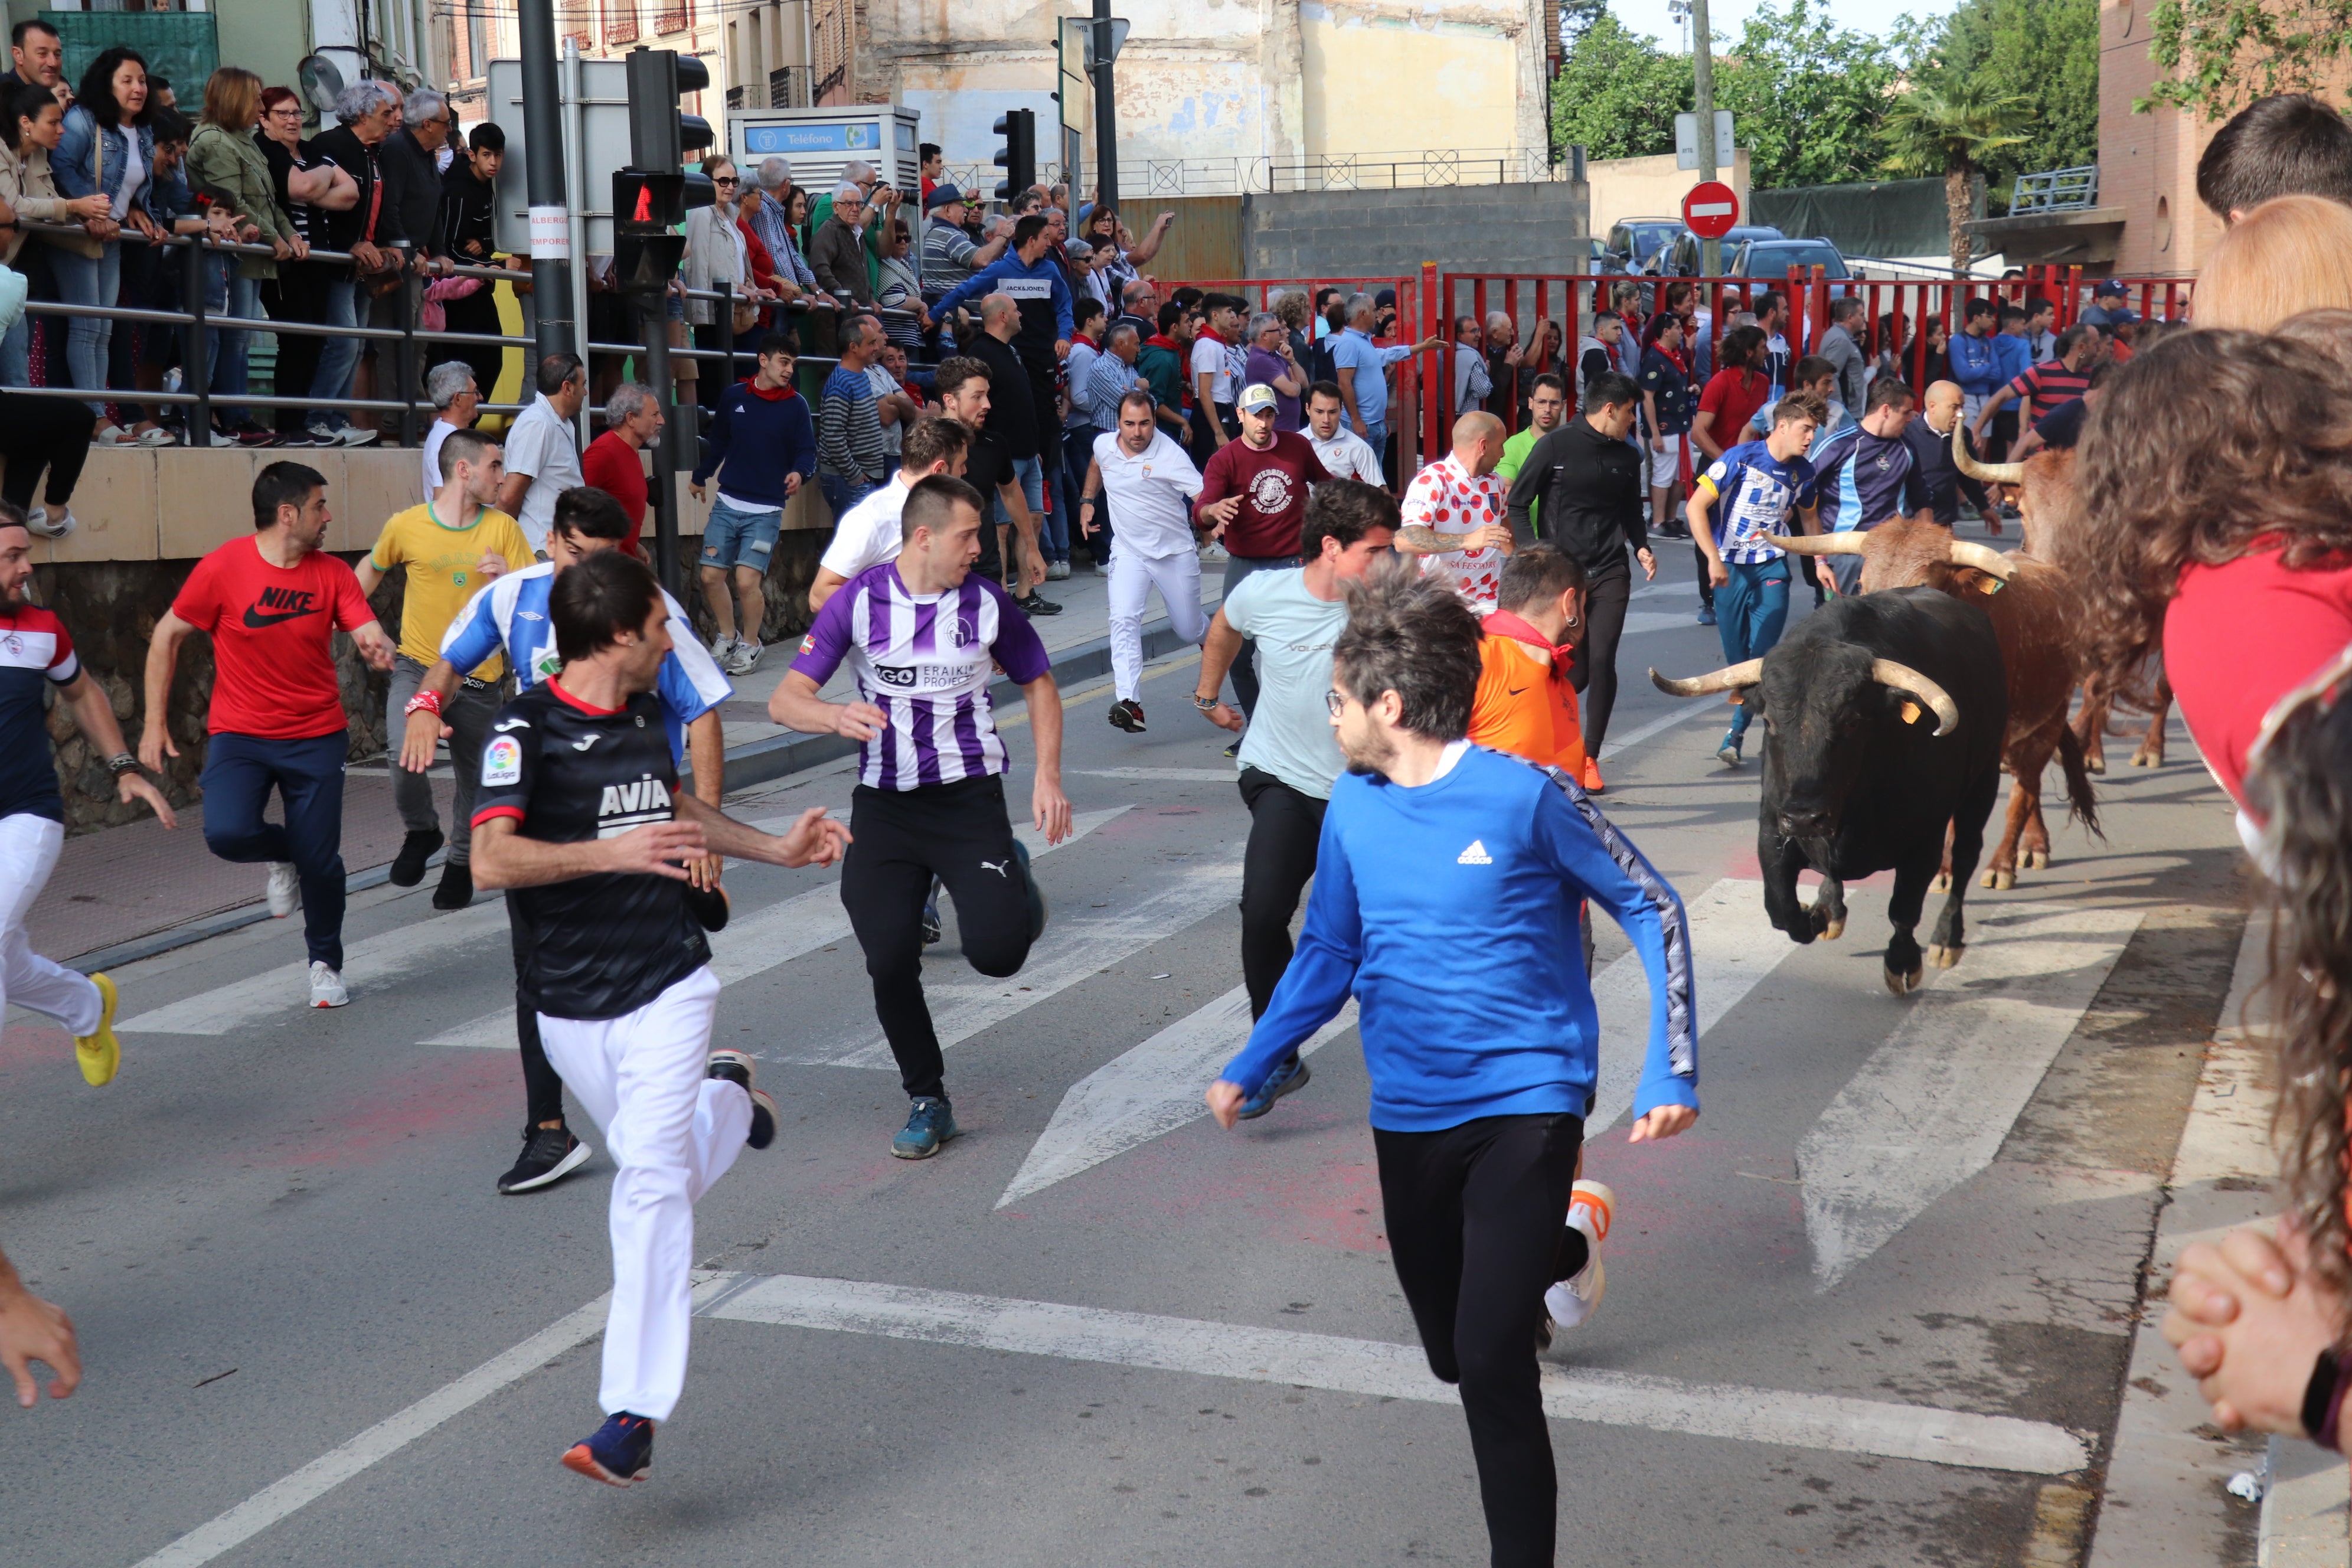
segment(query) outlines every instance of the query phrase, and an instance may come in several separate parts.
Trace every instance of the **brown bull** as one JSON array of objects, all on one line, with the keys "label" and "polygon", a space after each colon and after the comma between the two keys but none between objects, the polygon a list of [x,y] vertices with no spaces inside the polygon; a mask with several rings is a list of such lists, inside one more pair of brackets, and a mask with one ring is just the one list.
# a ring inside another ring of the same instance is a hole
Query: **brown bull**
[{"label": "brown bull", "polygon": [[2096,831],[2095,803],[2079,744],[2066,722],[2080,668],[2073,630],[2082,620],[2076,598],[2066,574],[2044,562],[1954,539],[1949,530],[1931,521],[1898,518],[1862,531],[1771,540],[1790,552],[1811,555],[1855,554],[1863,559],[1863,594],[1923,585],[1979,606],[1991,622],[2003,662],[2009,707],[2000,759],[2015,779],[2005,827],[1984,872],[1983,886],[1998,889],[2013,886],[2022,839],[2028,868],[2048,865],[2048,839],[2041,816],[2041,780],[2053,754],[2061,760],[2074,816]]},{"label": "brown bull", "polygon": [[[2039,547],[2053,519],[2063,516],[2073,498],[2075,454],[2072,449],[2039,450],[2021,463],[1984,464],[1969,457],[1955,426],[1954,463],[1963,475],[1985,483],[2018,486],[2023,552],[2044,558],[2051,552]],[[2138,669],[2084,671],[2082,708],[2072,729],[2089,773],[2105,773],[2104,740],[2109,732],[2108,721],[2120,691],[2147,691],[2151,684]],[[2166,728],[2172,701],[2172,690],[2159,668],[2153,672],[2152,693],[2132,704],[2149,708],[2150,721],[2134,751],[2132,765],[2160,767],[2165,763]]]}]

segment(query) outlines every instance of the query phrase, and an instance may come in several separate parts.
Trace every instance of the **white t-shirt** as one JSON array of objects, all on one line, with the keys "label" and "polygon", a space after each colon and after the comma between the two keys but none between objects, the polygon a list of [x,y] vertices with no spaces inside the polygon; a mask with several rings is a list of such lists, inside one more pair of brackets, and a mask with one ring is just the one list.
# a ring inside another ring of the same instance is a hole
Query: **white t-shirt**
[{"label": "white t-shirt", "polygon": [[443,482],[438,462],[440,449],[447,436],[457,427],[436,416],[429,426],[422,448],[423,495],[428,500],[436,494]]},{"label": "white t-shirt", "polygon": [[1092,451],[1101,472],[1114,528],[1114,546],[1129,546],[1141,558],[1165,558],[1195,551],[1198,539],[1192,525],[1192,500],[1201,493],[1204,481],[1188,454],[1163,431],[1155,428],[1152,441],[1140,455],[1131,457],[1121,448],[1116,431],[1097,436]]},{"label": "white t-shirt", "polygon": [[554,510],[561,492],[584,483],[572,426],[555,411],[547,396],[541,393],[509,430],[503,456],[507,473],[527,475],[533,480],[526,491],[517,520],[536,552],[545,552]]},{"label": "white t-shirt", "polygon": [[1330,441],[1316,439],[1310,427],[1305,432],[1319,461],[1333,479],[1350,479],[1378,486],[1386,484],[1378,456],[1364,439],[1356,436],[1343,419]]},{"label": "white t-shirt", "polygon": [[[866,367],[866,374],[877,403],[882,399],[901,393],[901,386],[888,370],[877,363]],[[880,426],[886,452],[894,459],[901,454],[904,432],[901,423],[887,423]]]},{"label": "white t-shirt", "polygon": [[846,580],[898,556],[902,548],[901,518],[910,488],[901,472],[858,501],[836,523],[835,536],[822,556],[820,565]]},{"label": "white t-shirt", "polygon": [[1236,401],[1238,392],[1225,343],[1204,331],[1193,342],[1190,362],[1192,387],[1197,388],[1199,377],[1204,374],[1212,375],[1212,403],[1231,405]]}]

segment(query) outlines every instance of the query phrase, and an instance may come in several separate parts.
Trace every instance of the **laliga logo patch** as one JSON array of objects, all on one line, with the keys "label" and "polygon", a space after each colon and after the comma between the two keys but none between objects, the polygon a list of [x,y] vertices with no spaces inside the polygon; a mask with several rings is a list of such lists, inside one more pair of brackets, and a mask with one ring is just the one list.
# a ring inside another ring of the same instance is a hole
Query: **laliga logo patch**
[{"label": "laliga logo patch", "polygon": [[481,783],[485,786],[505,786],[519,784],[521,771],[521,751],[519,742],[511,736],[502,736],[491,742],[485,751]]}]

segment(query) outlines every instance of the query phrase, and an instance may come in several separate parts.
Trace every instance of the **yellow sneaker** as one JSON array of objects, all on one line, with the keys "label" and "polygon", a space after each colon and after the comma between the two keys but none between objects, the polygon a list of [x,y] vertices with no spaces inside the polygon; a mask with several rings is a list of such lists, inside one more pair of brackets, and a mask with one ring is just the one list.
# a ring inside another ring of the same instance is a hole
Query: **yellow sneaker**
[{"label": "yellow sneaker", "polygon": [[111,1027],[118,1003],[118,991],[109,975],[100,972],[89,976],[100,994],[102,1004],[101,1018],[92,1034],[75,1038],[76,1057],[87,1082],[93,1086],[103,1086],[113,1080],[120,1064],[120,1043]]}]

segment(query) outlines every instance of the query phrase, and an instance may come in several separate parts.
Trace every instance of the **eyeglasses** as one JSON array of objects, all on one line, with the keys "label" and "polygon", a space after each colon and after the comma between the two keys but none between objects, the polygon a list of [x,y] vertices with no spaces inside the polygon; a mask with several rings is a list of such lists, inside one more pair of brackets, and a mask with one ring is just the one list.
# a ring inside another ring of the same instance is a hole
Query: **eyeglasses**
[{"label": "eyeglasses", "polygon": [[1326,692],[1327,708],[1331,717],[1336,718],[1342,715],[1349,698],[1336,689]]}]

